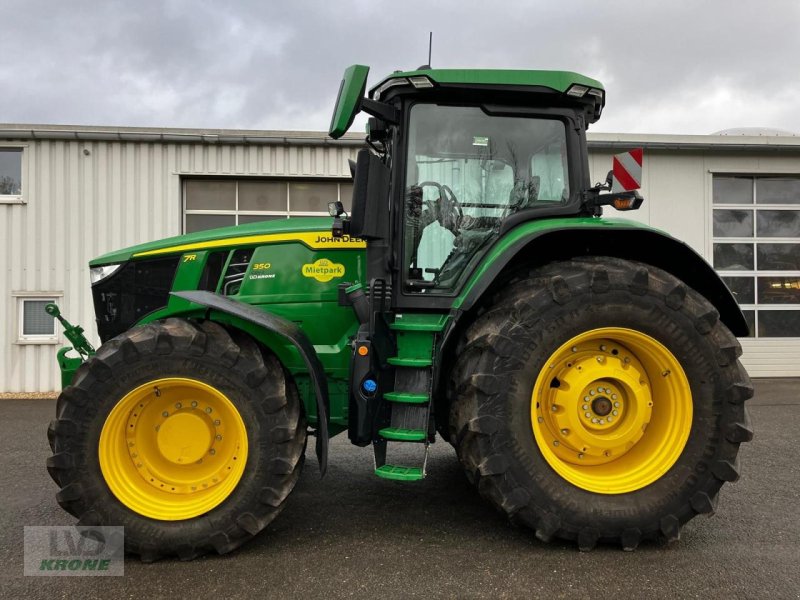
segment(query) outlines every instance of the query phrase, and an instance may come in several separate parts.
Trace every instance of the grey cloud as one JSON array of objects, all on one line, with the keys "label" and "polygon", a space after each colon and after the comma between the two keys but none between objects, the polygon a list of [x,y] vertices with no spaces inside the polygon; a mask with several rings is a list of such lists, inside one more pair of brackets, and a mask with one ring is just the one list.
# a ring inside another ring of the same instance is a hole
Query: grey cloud
[{"label": "grey cloud", "polygon": [[434,30],[433,66],[560,69],[575,70],[602,80],[608,89],[607,111],[596,130],[627,132],[708,133],[722,128],[763,125],[800,132],[800,120],[793,102],[800,86],[795,75],[800,46],[797,34],[800,8],[796,2],[770,1],[751,3],[723,1],[650,3],[623,1],[589,2],[489,2],[485,1],[395,2],[340,1],[144,2],[40,2],[5,0],[0,7],[6,25],[0,43],[0,121],[12,122],[294,129],[326,129],[343,68],[355,61],[372,65],[372,83],[396,68],[415,68],[427,59],[427,31]]}]

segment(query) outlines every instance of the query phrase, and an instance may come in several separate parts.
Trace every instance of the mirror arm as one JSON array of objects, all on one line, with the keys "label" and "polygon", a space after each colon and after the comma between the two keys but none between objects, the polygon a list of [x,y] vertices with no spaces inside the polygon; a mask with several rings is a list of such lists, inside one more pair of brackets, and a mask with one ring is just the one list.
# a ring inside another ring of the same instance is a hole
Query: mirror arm
[{"label": "mirror arm", "polygon": [[371,115],[391,124],[396,125],[400,124],[400,112],[390,105],[364,97],[361,102],[361,110]]},{"label": "mirror arm", "polygon": [[605,188],[601,186],[597,186],[588,190],[584,194],[584,199],[583,206],[589,210],[594,216],[602,216],[602,206],[611,206],[620,211],[637,210],[642,205],[644,198],[639,194],[637,190],[607,193],[603,194],[599,192]]}]

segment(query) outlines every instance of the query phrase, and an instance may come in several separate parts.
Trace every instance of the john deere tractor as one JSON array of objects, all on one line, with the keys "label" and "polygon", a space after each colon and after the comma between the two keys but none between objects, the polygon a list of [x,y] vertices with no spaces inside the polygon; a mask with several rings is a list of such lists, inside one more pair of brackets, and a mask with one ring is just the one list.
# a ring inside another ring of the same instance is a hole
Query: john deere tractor
[{"label": "john deere tractor", "polygon": [[64,386],[48,434],[53,453],[46,465],[58,485],[57,502],[86,525],[124,525],[127,549],[150,561],[166,555],[189,559],[210,551],[228,553],[263,530],[283,508],[302,470],[308,434],[313,436],[317,461],[325,474],[330,437],[345,432],[354,445],[372,448],[374,476],[408,484],[426,477],[427,451],[438,435],[453,445],[469,481],[487,501],[542,540],[571,539],[583,550],[607,542],[631,551],[644,540],[677,540],[681,526],[696,515],[714,512],[721,485],[738,478],[737,450],[753,436],[743,402],[753,395],[736,337],[748,335],[746,322],[729,290],[699,254],[669,235],[628,220],[601,217],[604,207],[633,210],[643,199],[619,176],[591,185],[585,131],[601,116],[606,94],[600,82],[571,72],[422,69],[391,74],[366,92],[368,67],[356,65],[345,70],[329,133],[341,137],[361,110],[369,115],[365,147],[351,166],[354,179],[352,208],[332,201],[330,218],[293,218],[189,234],[105,254],[89,263],[100,346],[95,353],[77,328],[63,321],[80,357],[59,353]]}]

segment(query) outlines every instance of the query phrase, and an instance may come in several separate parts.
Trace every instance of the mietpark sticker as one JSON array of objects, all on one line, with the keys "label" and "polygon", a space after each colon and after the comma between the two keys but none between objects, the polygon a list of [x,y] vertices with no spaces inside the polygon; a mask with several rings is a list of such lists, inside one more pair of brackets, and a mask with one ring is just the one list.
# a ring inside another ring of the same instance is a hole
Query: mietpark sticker
[{"label": "mietpark sticker", "polygon": [[333,262],[327,259],[320,259],[310,264],[304,264],[302,267],[302,273],[304,277],[313,278],[320,282],[328,282],[335,278],[339,278],[343,277],[345,273],[345,269],[344,265]]}]

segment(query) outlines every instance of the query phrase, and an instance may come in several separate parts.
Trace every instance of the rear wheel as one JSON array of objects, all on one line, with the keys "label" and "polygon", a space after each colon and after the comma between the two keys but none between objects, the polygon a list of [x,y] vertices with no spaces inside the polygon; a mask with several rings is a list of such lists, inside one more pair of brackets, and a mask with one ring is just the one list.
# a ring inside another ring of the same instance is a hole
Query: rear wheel
[{"label": "rear wheel", "polygon": [[172,554],[188,560],[212,550],[225,554],[260,532],[280,511],[299,476],[303,464],[306,430],[296,392],[275,356],[264,354],[250,337],[233,335],[213,322],[195,323],[178,318],[132,329],[107,343],[77,373],[73,385],[65,389],[57,403],[57,418],[48,431],[54,455],[48,459],[48,469],[60,488],[57,501],[85,525],[125,525],[126,549],[149,561]]},{"label": "rear wheel", "polygon": [[601,541],[618,543],[630,550],[647,538],[678,539],[680,526],[697,514],[713,512],[721,484],[738,478],[737,455],[739,444],[753,437],[743,402],[753,394],[748,377],[738,361],[740,345],[721,322],[712,306],[701,296],[664,271],[640,264],[606,257],[557,263],[532,272],[529,278],[506,287],[466,332],[451,384],[451,436],[468,477],[490,501],[516,521],[533,528],[540,539],[575,539],[583,550]]}]

